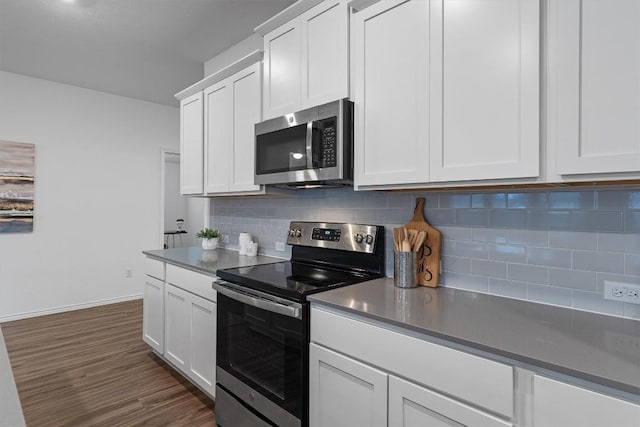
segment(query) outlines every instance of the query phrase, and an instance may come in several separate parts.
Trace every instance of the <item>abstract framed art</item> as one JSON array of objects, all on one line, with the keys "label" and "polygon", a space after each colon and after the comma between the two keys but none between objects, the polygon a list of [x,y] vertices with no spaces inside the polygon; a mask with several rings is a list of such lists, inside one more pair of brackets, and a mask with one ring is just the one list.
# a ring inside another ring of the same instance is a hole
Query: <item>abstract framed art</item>
[{"label": "abstract framed art", "polygon": [[35,146],[34,144],[5,141],[0,141],[0,233],[26,233],[33,232],[34,202]]}]

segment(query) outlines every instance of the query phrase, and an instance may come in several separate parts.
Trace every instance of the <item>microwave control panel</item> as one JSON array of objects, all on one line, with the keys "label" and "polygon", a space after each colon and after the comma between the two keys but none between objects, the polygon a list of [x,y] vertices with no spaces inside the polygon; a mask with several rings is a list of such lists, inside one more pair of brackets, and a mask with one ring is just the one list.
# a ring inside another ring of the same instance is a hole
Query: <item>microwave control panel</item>
[{"label": "microwave control panel", "polygon": [[320,167],[334,167],[337,165],[336,156],[337,148],[336,137],[337,129],[335,117],[321,121],[321,152],[322,154]]}]

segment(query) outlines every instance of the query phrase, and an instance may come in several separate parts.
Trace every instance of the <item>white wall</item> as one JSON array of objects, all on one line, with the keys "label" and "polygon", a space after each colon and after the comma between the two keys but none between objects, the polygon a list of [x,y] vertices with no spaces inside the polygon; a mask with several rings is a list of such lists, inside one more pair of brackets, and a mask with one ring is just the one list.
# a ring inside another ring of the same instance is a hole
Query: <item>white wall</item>
[{"label": "white wall", "polygon": [[[160,210],[160,147],[177,148],[179,137],[179,116],[178,109],[160,105],[4,72],[0,72],[0,139],[36,144],[35,201],[34,232],[26,234],[0,234],[0,321],[64,308],[117,300],[140,295],[142,291],[143,261],[142,249],[159,248]],[[124,278],[126,268],[133,268],[133,279]]]},{"label": "white wall", "polygon": [[263,37],[255,33],[252,35],[222,52],[204,63],[204,77],[208,76],[233,63],[254,51],[263,49]]}]

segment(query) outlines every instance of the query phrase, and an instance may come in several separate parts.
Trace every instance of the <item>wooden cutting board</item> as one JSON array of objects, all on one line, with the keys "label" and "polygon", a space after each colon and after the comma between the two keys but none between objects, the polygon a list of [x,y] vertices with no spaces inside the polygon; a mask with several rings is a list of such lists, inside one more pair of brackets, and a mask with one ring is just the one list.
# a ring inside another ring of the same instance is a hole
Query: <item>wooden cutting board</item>
[{"label": "wooden cutting board", "polygon": [[413,218],[404,227],[410,230],[425,231],[427,236],[423,245],[417,252],[417,283],[422,286],[437,287],[439,282],[440,259],[442,235],[440,231],[428,224],[425,218],[424,213],[425,198],[417,198]]}]

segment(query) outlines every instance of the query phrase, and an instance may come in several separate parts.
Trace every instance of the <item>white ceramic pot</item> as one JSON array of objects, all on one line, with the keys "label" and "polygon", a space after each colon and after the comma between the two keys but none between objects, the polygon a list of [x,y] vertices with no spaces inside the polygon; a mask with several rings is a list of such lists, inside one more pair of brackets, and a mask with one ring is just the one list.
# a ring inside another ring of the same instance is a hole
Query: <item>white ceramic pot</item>
[{"label": "white ceramic pot", "polygon": [[218,242],[218,238],[204,239],[203,237],[202,242],[202,249],[205,250],[213,250],[217,248]]},{"label": "white ceramic pot", "polygon": [[250,234],[245,232],[241,232],[238,239],[239,241],[239,255],[246,255],[247,253],[247,244],[252,241],[252,238]]}]

